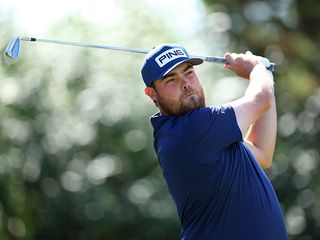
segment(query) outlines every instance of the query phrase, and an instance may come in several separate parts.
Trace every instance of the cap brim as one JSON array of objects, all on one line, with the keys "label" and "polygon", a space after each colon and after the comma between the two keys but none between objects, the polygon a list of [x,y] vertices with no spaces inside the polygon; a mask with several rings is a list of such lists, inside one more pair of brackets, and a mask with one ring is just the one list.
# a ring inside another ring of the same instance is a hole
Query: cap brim
[{"label": "cap brim", "polygon": [[159,79],[164,77],[171,71],[179,65],[183,63],[189,62],[194,65],[199,65],[203,63],[204,61],[202,59],[198,58],[189,58],[191,59],[187,59],[177,63],[170,68],[163,74],[161,74],[163,75],[159,77]]}]

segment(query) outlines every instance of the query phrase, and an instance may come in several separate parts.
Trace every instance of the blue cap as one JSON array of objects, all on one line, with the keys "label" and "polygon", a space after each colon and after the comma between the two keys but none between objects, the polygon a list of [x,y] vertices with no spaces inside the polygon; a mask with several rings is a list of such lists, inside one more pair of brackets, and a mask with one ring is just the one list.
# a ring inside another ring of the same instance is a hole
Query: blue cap
[{"label": "blue cap", "polygon": [[141,72],[143,80],[146,86],[150,87],[153,82],[163,77],[180,64],[185,62],[189,62],[194,65],[198,65],[204,62],[199,58],[191,58],[185,48],[179,45],[171,44],[161,44],[156,47],[149,52],[146,57],[143,63],[142,62]]}]

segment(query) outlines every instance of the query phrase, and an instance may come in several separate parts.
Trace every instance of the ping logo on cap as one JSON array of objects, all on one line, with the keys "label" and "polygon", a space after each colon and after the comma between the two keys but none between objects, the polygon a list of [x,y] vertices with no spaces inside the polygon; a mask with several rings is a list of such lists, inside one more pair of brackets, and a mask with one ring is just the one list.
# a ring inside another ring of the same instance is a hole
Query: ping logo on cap
[{"label": "ping logo on cap", "polygon": [[180,48],[172,48],[162,53],[158,56],[155,59],[155,60],[159,66],[160,67],[162,67],[168,63],[178,58],[184,57],[188,58],[188,57],[184,51]]}]

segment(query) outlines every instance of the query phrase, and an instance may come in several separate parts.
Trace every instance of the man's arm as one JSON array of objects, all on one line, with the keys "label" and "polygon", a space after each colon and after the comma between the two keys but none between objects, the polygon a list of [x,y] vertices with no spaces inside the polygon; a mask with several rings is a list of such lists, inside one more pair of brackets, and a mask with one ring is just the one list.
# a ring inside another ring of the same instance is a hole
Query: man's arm
[{"label": "man's arm", "polygon": [[259,63],[259,59],[248,51],[246,54],[231,54],[227,53],[225,57],[229,63],[225,67],[235,72],[238,76],[250,79],[248,87],[243,97],[235,101],[230,103],[234,109],[239,127],[243,131],[249,130],[244,140],[246,145],[252,152],[258,161],[262,168],[267,168],[271,166],[275,145],[277,127],[276,110],[274,94],[273,78],[271,73],[267,71],[263,64]]},{"label": "man's arm", "polygon": [[276,140],[277,126],[277,121],[275,100],[273,99],[272,107],[266,112],[254,123],[250,127],[245,138],[245,143],[253,153],[257,159],[262,168],[267,168],[271,166],[275,147]]}]

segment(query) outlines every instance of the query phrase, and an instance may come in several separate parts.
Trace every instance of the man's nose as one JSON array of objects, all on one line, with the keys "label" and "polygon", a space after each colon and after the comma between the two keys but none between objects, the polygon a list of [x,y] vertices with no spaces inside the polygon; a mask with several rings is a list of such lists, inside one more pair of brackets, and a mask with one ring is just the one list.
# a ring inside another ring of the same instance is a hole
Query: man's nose
[{"label": "man's nose", "polygon": [[181,86],[183,90],[189,89],[190,88],[190,84],[189,80],[185,77],[181,77]]}]

